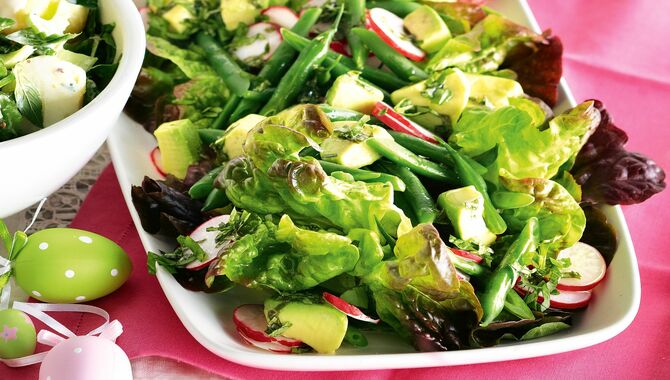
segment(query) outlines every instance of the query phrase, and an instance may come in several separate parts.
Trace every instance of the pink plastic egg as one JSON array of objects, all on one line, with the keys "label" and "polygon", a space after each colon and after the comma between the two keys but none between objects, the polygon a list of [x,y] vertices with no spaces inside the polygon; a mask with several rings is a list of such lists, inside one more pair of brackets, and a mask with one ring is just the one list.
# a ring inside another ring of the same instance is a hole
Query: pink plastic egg
[{"label": "pink plastic egg", "polygon": [[39,375],[39,380],[88,380],[92,379],[105,380],[132,380],[132,374],[130,362],[124,351],[113,342],[107,339],[95,336],[76,336],[63,341],[50,350],[41,364]]}]

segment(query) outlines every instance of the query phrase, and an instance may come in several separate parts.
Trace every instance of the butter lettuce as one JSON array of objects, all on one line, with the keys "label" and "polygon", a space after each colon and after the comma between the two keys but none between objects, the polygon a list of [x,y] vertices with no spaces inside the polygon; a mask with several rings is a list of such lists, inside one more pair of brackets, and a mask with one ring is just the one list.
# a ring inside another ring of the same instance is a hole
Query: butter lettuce
[{"label": "butter lettuce", "polygon": [[487,179],[497,184],[499,176],[514,178],[540,178],[549,179],[555,176],[563,165],[575,157],[592,131],[600,122],[600,115],[593,105],[593,101],[585,102],[541,125],[539,116],[543,112],[540,106],[531,102],[523,102],[523,107],[509,106],[493,111],[482,109],[471,109],[466,111],[454,128],[454,132],[450,137],[450,142],[462,149],[463,153],[474,157],[497,148],[495,160],[488,165]]}]

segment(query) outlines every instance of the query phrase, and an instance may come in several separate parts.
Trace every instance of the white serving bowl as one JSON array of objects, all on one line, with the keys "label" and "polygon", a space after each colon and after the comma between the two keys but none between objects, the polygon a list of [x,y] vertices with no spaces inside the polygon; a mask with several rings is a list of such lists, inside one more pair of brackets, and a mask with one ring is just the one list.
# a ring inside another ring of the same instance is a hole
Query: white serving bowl
[{"label": "white serving bowl", "polygon": [[141,68],[145,50],[144,27],[140,16],[132,0],[99,0],[103,23],[115,23],[114,37],[117,45],[117,50],[121,55],[118,70],[109,84],[93,101],[71,116],[53,125],[28,135],[0,143],[0,217],[5,217],[18,212],[56,191],[78,172],[90,159],[104,142],[115,124],[129,96]]}]

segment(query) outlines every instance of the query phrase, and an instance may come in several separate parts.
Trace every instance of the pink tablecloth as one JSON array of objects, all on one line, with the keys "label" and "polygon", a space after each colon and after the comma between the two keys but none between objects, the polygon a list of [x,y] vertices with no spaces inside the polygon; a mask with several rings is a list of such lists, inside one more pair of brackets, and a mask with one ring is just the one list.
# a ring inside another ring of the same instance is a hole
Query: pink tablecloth
[{"label": "pink tablecloth", "polygon": [[[540,24],[551,28],[562,38],[566,48],[565,75],[578,100],[597,98],[604,102],[615,119],[630,135],[629,148],[647,153],[670,171],[670,150],[666,146],[670,141],[670,57],[667,52],[670,24],[665,21],[670,9],[670,1],[634,0],[602,1],[572,0],[532,0],[531,4]],[[670,192],[665,192],[640,205],[624,208],[640,264],[643,291],[640,312],[630,327],[612,340],[587,349],[548,357],[500,363],[455,367],[365,372],[319,373],[318,378],[489,378],[502,376],[520,378],[670,378],[670,329],[670,307],[665,303],[670,297],[670,265],[665,250],[670,244],[669,223],[670,211],[664,207],[670,203]],[[125,322],[126,332],[119,340],[119,344],[132,357],[161,354],[185,361],[231,378],[274,378],[303,377],[307,374],[258,370],[241,366],[216,357],[198,345],[179,323],[153,278],[148,276],[143,265],[144,255],[124,204],[113,172],[110,168],[102,175],[74,224],[78,227],[101,233],[120,243],[134,259],[135,271],[130,281],[118,292],[95,303],[108,309],[113,317]],[[0,371],[0,378],[34,378],[37,368],[10,370],[3,367]],[[83,330],[90,321],[71,315],[68,325]]]}]

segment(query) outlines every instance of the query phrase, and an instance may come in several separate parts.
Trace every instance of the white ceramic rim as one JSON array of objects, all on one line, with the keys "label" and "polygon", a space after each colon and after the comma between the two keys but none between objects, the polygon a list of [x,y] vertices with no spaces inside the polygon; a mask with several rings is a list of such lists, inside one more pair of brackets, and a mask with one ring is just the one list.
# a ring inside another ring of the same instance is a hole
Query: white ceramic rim
[{"label": "white ceramic rim", "polygon": [[52,125],[30,134],[0,143],[0,149],[28,143],[41,138],[48,139],[50,135],[56,134],[60,130],[85,121],[93,114],[102,108],[127,86],[127,79],[123,78],[125,72],[141,66],[143,61],[146,47],[145,31],[141,17],[135,5],[132,0],[109,0],[109,6],[119,7],[118,13],[128,17],[120,29],[124,44],[121,54],[118,67],[111,81],[99,95],[84,107],[70,116]]}]

